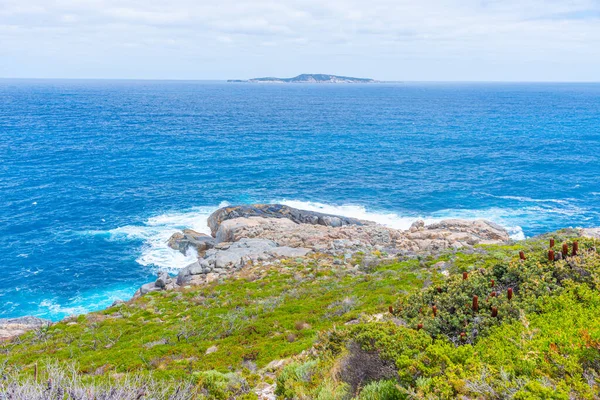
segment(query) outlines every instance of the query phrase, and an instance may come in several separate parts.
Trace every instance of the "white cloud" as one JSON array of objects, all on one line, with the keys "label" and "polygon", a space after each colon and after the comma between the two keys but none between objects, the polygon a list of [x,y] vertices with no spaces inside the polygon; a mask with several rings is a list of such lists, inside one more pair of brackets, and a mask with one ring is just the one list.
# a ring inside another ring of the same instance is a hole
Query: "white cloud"
[{"label": "white cloud", "polygon": [[0,0],[0,74],[7,76],[70,77],[118,77],[208,79],[240,78],[258,75],[288,75],[303,72],[320,72],[371,76],[381,79],[418,80],[600,80],[600,57],[597,53],[600,43],[600,2],[594,0],[420,0],[323,1],[319,0],[169,0]]}]

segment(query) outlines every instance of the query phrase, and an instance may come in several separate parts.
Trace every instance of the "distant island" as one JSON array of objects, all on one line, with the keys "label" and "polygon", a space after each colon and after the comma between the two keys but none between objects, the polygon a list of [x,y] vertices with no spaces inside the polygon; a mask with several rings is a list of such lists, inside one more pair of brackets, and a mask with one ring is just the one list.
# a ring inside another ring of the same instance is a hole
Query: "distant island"
[{"label": "distant island", "polygon": [[239,83],[243,82],[256,83],[373,83],[378,82],[373,79],[367,78],[360,78],[323,74],[302,74],[292,78],[283,78],[271,77],[255,78],[247,80],[228,80],[227,82]]}]

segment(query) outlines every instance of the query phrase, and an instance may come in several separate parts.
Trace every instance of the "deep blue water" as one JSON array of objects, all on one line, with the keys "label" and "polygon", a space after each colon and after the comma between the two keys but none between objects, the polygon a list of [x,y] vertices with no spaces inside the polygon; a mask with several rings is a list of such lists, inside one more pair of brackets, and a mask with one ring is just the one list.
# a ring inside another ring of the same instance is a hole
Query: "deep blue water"
[{"label": "deep blue water", "polygon": [[175,229],[191,226],[202,230],[207,215],[224,202],[235,203],[286,201],[290,204],[371,218],[402,228],[418,217],[436,219],[446,217],[489,218],[509,228],[514,237],[529,236],[567,226],[600,226],[600,84],[387,84],[365,85],[263,85],[196,82],[104,81],[28,81],[0,80],[0,318],[32,314],[57,320],[69,314],[107,307],[116,297],[127,298],[159,268],[177,269],[191,260],[166,248],[164,241]]}]

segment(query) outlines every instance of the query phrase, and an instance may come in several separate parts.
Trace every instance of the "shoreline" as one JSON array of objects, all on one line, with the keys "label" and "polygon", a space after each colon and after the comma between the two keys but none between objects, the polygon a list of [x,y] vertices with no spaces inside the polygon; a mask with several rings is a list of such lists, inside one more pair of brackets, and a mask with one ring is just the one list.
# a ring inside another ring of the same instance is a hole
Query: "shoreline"
[{"label": "shoreline", "polygon": [[[172,235],[168,242],[169,247],[185,255],[191,252],[198,257],[196,261],[182,269],[174,276],[165,272],[159,272],[158,279],[141,286],[131,298],[116,300],[111,306],[129,301],[150,292],[175,289],[206,284],[231,277],[248,266],[260,264],[271,265],[287,258],[297,259],[312,254],[322,254],[335,259],[338,264],[348,264],[356,253],[377,253],[387,255],[382,258],[390,260],[440,252],[452,248],[456,249],[482,243],[500,243],[511,241],[503,227],[488,222],[457,220],[443,221],[427,225],[421,219],[414,222],[408,230],[395,229],[370,221],[273,204],[259,205],[227,207],[218,209],[207,220],[212,235],[200,233],[190,229]],[[55,322],[47,320],[32,320],[30,315],[16,318],[0,320],[0,325],[16,325],[19,334],[27,330],[39,328],[41,321],[45,324],[51,324],[73,317],[69,316]],[[96,310],[77,315],[84,315],[103,310]]]},{"label": "shoreline", "polygon": [[[321,214],[325,210],[325,215],[340,216],[340,215],[327,214],[328,210],[334,212],[343,210],[352,215],[358,215],[364,218],[374,218],[384,223],[384,224],[372,221],[365,221],[390,231],[410,231],[411,228],[405,229],[397,229],[391,228],[386,224],[407,224],[401,221],[410,221],[416,219],[413,217],[401,217],[396,214],[392,213],[369,211],[360,206],[332,206],[319,203],[311,203],[290,201],[282,204],[292,204],[300,207],[304,206],[309,210],[303,210],[309,213]],[[81,313],[67,315],[56,320],[52,320],[26,314],[25,315],[0,318],[0,324],[2,321],[17,320],[24,318],[38,318],[49,323],[56,323],[68,318],[72,318],[75,315],[84,315],[101,311],[117,303],[128,301],[140,295],[141,291],[141,287],[128,298],[115,296],[114,304],[98,309],[86,310]],[[188,260],[184,266],[180,268],[171,268],[163,269],[159,268],[159,288],[162,284],[160,279],[169,281],[176,282],[180,273],[196,262],[193,250],[186,255],[186,251],[180,252],[173,248],[170,249],[176,253]],[[600,229],[592,228],[567,228],[586,232],[586,235],[591,235],[600,238]],[[426,218],[423,223],[430,225],[439,223],[444,220]],[[156,280],[141,286],[146,286],[145,292],[150,289],[151,291],[155,290]],[[206,235],[208,225],[206,229],[202,232],[197,232],[192,229],[196,234]],[[207,277],[209,282],[217,278],[213,274]],[[528,238],[518,239],[511,237],[508,239],[517,242]],[[169,271],[169,278],[164,278],[165,271]],[[474,220],[463,220],[468,223],[472,223]],[[498,228],[506,230],[506,228],[498,226]],[[269,262],[273,261],[277,258],[272,258]],[[271,237],[271,239],[277,239],[277,237]],[[340,217],[345,218],[353,219],[350,217]],[[416,221],[422,221],[417,218]],[[234,242],[239,240],[238,237]],[[122,228],[118,228],[115,232]],[[543,234],[532,237],[541,236]],[[164,240],[165,244],[168,240]]]},{"label": "shoreline", "polygon": [[[398,231],[365,221],[298,210],[276,205],[255,205],[222,208],[209,217],[210,236],[187,229],[172,236],[169,245],[181,252],[194,247],[200,258],[176,278],[163,274],[149,286],[149,292],[101,311],[66,319],[52,325],[38,324],[29,335],[0,343],[13,363],[12,386],[21,381],[19,376],[32,377],[37,386],[38,364],[45,377],[61,382],[53,377],[72,361],[74,377],[83,379],[88,374],[119,384],[129,377],[149,376],[152,384],[172,384],[174,392],[189,383],[205,394],[216,389],[204,378],[215,377],[224,382],[244,382],[243,389],[233,385],[230,392],[250,394],[261,400],[274,400],[290,379],[289,370],[305,364],[338,373],[341,364],[344,382],[352,382],[347,371],[373,371],[373,364],[354,363],[351,357],[365,355],[353,345],[366,333],[375,340],[383,334],[392,351],[400,343],[415,344],[417,351],[423,343],[454,354],[470,350],[477,354],[489,347],[510,349],[514,340],[524,339],[515,326],[543,333],[539,349],[551,355],[547,340],[556,341],[555,323],[564,324],[573,343],[581,343],[581,330],[588,327],[598,305],[597,278],[599,228],[583,230],[565,229],[523,241],[513,241],[501,227],[482,221],[445,221],[429,227],[419,220],[407,231]],[[579,364],[594,355],[589,346],[564,346],[581,355]],[[394,376],[404,370],[400,364],[390,364]],[[482,357],[480,365],[505,365]],[[540,340],[531,335],[526,342],[537,346]],[[308,247],[290,247],[293,241]],[[351,233],[354,241],[341,238]],[[268,239],[276,235],[282,243]],[[540,365],[548,365],[543,356]]]}]

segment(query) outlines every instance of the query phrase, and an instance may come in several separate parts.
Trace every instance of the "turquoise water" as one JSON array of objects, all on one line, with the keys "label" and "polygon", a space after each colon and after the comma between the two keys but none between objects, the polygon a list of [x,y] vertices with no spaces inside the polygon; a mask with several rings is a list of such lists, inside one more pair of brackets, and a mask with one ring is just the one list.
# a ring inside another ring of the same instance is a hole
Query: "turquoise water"
[{"label": "turquoise water", "polygon": [[169,250],[164,241],[176,230],[187,226],[206,231],[206,217],[221,204],[284,202],[291,205],[371,219],[402,229],[419,217],[434,220],[447,217],[488,218],[508,228],[515,239],[569,226],[600,226],[600,162],[600,84],[415,84],[333,85],[263,85],[208,82],[100,81],[28,81],[0,80],[0,318],[31,314],[53,319],[109,306],[115,298],[127,298],[161,268],[174,272],[194,259]]}]

